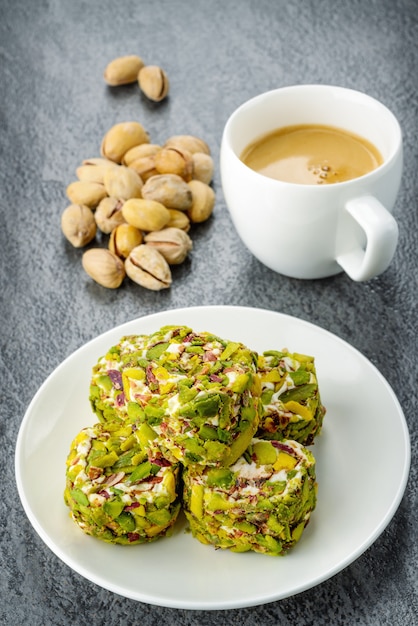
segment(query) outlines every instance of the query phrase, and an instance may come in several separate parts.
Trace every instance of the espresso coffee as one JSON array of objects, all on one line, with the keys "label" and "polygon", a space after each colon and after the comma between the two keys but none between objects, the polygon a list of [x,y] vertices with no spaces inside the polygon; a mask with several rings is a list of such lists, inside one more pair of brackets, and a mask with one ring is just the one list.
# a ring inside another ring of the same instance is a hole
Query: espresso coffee
[{"label": "espresso coffee", "polygon": [[241,155],[241,160],[250,168],[268,177],[291,183],[306,184],[330,184],[342,182],[360,177],[377,168],[383,161],[381,154],[373,144],[359,136],[339,128],[322,125],[296,125],[278,129],[263,136],[248,146]]}]

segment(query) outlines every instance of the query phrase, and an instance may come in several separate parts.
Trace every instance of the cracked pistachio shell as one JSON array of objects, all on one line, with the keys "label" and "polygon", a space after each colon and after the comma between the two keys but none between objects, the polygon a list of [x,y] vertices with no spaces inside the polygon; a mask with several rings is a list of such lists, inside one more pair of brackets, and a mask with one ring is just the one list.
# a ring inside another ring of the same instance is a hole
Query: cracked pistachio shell
[{"label": "cracked pistachio shell", "polygon": [[159,251],[145,244],[141,244],[133,249],[125,261],[125,266],[126,274],[136,283],[148,289],[157,291],[171,286],[172,280],[171,271],[167,262]]},{"label": "cracked pistachio shell", "polygon": [[188,183],[191,190],[193,199],[191,208],[187,212],[191,222],[196,223],[202,222],[208,219],[212,213],[215,203],[215,194],[212,188],[208,185],[198,180],[193,180]]},{"label": "cracked pistachio shell", "polygon": [[167,227],[173,227],[178,228],[186,232],[190,231],[190,220],[188,216],[184,211],[180,211],[176,209],[169,209],[170,219],[166,226]]},{"label": "cracked pistachio shell", "polygon": [[109,249],[120,258],[126,259],[133,248],[139,246],[143,241],[143,236],[140,230],[129,224],[125,223],[114,228],[110,235],[109,244]]},{"label": "cracked pistachio shell", "polygon": [[146,157],[152,156],[161,149],[161,146],[157,144],[146,143],[135,146],[126,152],[122,160],[122,164],[128,166],[132,163],[138,159]]},{"label": "cracked pistachio shell", "polygon": [[112,167],[116,167],[115,163],[106,159],[95,159],[91,161],[86,160],[76,169],[76,173],[78,180],[88,182],[93,182],[103,184],[104,180],[104,175],[107,170]]},{"label": "cracked pistachio shell", "polygon": [[86,251],[83,255],[82,260],[82,265],[86,273],[95,281],[99,284],[105,287],[114,289],[120,286],[126,274],[124,264],[122,260],[109,250],[102,248],[95,248]]},{"label": "cracked pistachio shell", "polygon": [[214,163],[212,157],[209,155],[201,152],[197,152],[192,154],[193,166],[193,179],[199,180],[204,183],[208,184],[212,181],[214,169]]},{"label": "cracked pistachio shell", "polygon": [[100,230],[105,234],[110,234],[115,227],[126,222],[123,216],[122,209],[124,203],[121,199],[114,197],[106,197],[101,201],[96,210],[94,215],[96,223]]},{"label": "cracked pistachio shell", "polygon": [[141,90],[147,98],[153,101],[158,102],[164,99],[168,95],[169,89],[169,81],[166,72],[161,67],[154,65],[148,65],[141,68],[138,74],[138,83]]},{"label": "cracked pistachio shell", "polygon": [[116,124],[108,130],[103,139],[101,145],[101,155],[106,158],[116,163],[120,164],[125,153],[133,147],[140,144],[149,143],[149,136],[143,126],[139,122],[131,121]]},{"label": "cracked pistachio shell", "polygon": [[143,185],[143,181],[137,172],[125,166],[120,165],[109,169],[105,172],[104,179],[104,186],[108,195],[111,196],[126,200],[130,198],[140,198]]},{"label": "cracked pistachio shell", "polygon": [[67,185],[66,194],[72,204],[82,204],[94,209],[107,194],[103,184],[85,181],[75,181]]},{"label": "cracked pistachio shell", "polygon": [[165,227],[170,218],[169,210],[159,202],[151,200],[133,198],[126,201],[123,206],[122,211],[123,216],[126,222],[134,226],[140,230],[149,232],[150,231],[159,230]]},{"label": "cracked pistachio shell", "polygon": [[97,229],[93,212],[87,205],[71,204],[63,211],[61,218],[61,225],[62,231],[67,240],[75,247],[78,248],[85,246],[94,239]]},{"label": "cracked pistachio shell", "polygon": [[161,229],[160,231],[149,232],[144,239],[146,245],[150,246],[159,251],[164,257],[169,264],[179,264],[183,262],[187,256],[188,252],[192,249],[192,241],[187,233],[180,229],[173,227]]},{"label": "cracked pistachio shell", "polygon": [[104,73],[104,79],[107,84],[111,86],[117,86],[131,83],[136,81],[140,70],[144,65],[143,59],[136,55],[128,55],[113,59],[106,67]]},{"label": "cracked pistachio shell", "polygon": [[192,154],[187,150],[175,147],[167,147],[162,149],[154,156],[155,162],[155,168],[159,174],[176,174],[188,182],[192,179],[193,169],[193,165]]},{"label": "cracked pistachio shell", "polygon": [[198,137],[191,135],[174,135],[167,139],[163,147],[176,147],[181,149],[186,150],[193,154],[198,152],[203,153],[210,154],[210,149],[208,145],[205,141]]},{"label": "cracked pistachio shell", "polygon": [[180,176],[173,174],[161,174],[150,177],[145,183],[142,189],[142,197],[146,199],[155,200],[159,202],[168,208],[171,208],[185,211],[191,207],[192,201],[192,193],[187,183]]}]

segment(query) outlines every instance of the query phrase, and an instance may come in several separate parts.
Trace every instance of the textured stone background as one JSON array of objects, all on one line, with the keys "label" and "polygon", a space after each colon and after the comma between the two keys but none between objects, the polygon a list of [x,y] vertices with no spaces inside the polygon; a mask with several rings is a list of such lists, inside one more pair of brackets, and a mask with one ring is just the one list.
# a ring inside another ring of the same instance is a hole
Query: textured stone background
[{"label": "textured stone background", "polygon": [[[417,284],[418,6],[412,0],[291,0],[195,0],[115,1],[105,0],[0,0],[0,128],[1,380],[1,450],[0,623],[14,626],[166,624],[190,626],[220,624],[227,626],[350,624],[400,626],[417,622],[417,403]],[[20,503],[15,484],[13,458],[18,429],[26,409],[38,387],[63,359],[89,339],[122,322],[162,310],[202,304],[228,304],[254,306],[280,311],[316,323],[351,343],[375,364],[395,390],[408,420],[412,443],[412,468],[405,496],[392,522],[370,549],[348,568],[314,589],[266,606],[220,612],[188,611],[149,606],[117,596],[81,578],[53,555],[33,530]],[[188,262],[175,269],[173,287],[165,292],[148,292],[127,281],[119,291],[106,290],[91,282],[81,268],[80,255],[60,234],[60,214],[67,204],[65,189],[82,157],[98,155],[101,136],[115,122],[135,118],[143,122],[156,143],[173,134],[188,133],[203,137],[210,145],[217,165],[222,128],[233,109],[248,98],[266,90],[292,83],[333,83],[361,90],[381,100],[398,116],[404,132],[406,174],[394,213],[400,225],[400,242],[392,265],[382,276],[363,284],[355,284],[344,275],[308,283],[276,275],[251,257],[237,237],[225,208],[217,166],[214,183],[218,201],[212,219],[194,230],[194,250]],[[170,98],[158,106],[141,97],[136,86],[110,90],[102,82],[103,67],[117,55],[138,53],[149,63],[162,64],[171,79]]]}]

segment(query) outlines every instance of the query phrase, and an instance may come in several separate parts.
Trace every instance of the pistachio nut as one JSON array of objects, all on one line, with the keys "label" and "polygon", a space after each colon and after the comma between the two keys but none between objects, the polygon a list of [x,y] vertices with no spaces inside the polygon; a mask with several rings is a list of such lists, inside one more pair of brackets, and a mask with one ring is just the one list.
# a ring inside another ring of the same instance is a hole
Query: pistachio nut
[{"label": "pistachio nut", "polygon": [[159,251],[145,244],[141,244],[133,249],[125,261],[125,266],[126,274],[136,283],[148,289],[157,291],[171,286],[172,280],[170,267],[165,259]]},{"label": "pistachio nut", "polygon": [[81,204],[86,205],[91,208],[95,208],[99,203],[107,195],[103,184],[85,181],[74,181],[67,186],[66,193],[71,203],[76,204]]},{"label": "pistachio nut", "polygon": [[188,182],[192,179],[193,169],[193,165],[192,154],[188,151],[184,149],[175,147],[162,148],[154,157],[155,161],[155,168],[159,174],[165,174],[169,173],[178,175]]},{"label": "pistachio nut", "polygon": [[126,222],[123,216],[122,209],[124,203],[121,199],[114,197],[105,197],[99,204],[94,215],[96,223],[100,230],[105,234],[110,234],[115,227]]},{"label": "pistachio nut", "polygon": [[67,240],[75,247],[79,248],[84,246],[94,239],[97,229],[93,212],[87,205],[71,204],[63,212],[61,218],[61,225],[62,231]]},{"label": "pistachio nut", "polygon": [[131,83],[136,81],[140,70],[144,65],[143,59],[136,55],[128,55],[113,59],[106,67],[104,73],[104,79],[107,84],[111,86],[117,86]]},{"label": "pistachio nut", "polygon": [[126,222],[134,226],[140,230],[149,232],[150,231],[159,230],[165,227],[170,218],[169,210],[163,205],[157,201],[133,198],[126,201],[123,206],[122,211],[123,216]]},{"label": "pistachio nut", "polygon": [[82,163],[83,167],[84,165],[97,166],[109,166],[107,167],[115,166],[116,164],[108,159],[103,157],[91,157],[93,158],[83,159]]},{"label": "pistachio nut", "polygon": [[130,163],[129,167],[138,173],[144,183],[152,176],[159,174],[155,168],[155,155],[150,155],[148,156],[140,157]]},{"label": "pistachio nut", "polygon": [[147,179],[142,189],[142,197],[146,199],[156,200],[168,208],[172,208],[186,211],[191,207],[192,201],[192,193],[187,183],[179,176],[175,174],[162,174],[155,175]]},{"label": "pistachio nut", "polygon": [[164,99],[168,95],[169,89],[169,81],[166,72],[161,67],[154,65],[150,65],[140,68],[138,75],[138,83],[141,90],[147,98],[153,101],[158,102]]},{"label": "pistachio nut", "polygon": [[174,209],[169,209],[170,219],[166,226],[167,227],[174,227],[179,228],[187,233],[190,229],[190,220],[188,216],[185,212]]},{"label": "pistachio nut", "polygon": [[128,150],[137,145],[144,143],[149,143],[149,136],[143,126],[139,122],[131,121],[116,124],[108,130],[103,139],[101,145],[101,155],[106,158],[117,163],[121,163],[123,156]]},{"label": "pistachio nut", "polygon": [[199,152],[210,154],[210,149],[208,145],[205,141],[198,137],[191,135],[174,135],[167,139],[163,147],[176,147],[183,150],[186,150],[193,154]]},{"label": "pistachio nut", "polygon": [[99,284],[105,287],[114,289],[120,286],[126,274],[123,261],[117,256],[109,250],[102,248],[94,248],[84,252],[82,259],[82,266],[88,275]]},{"label": "pistachio nut", "polygon": [[152,156],[161,149],[161,145],[149,143],[144,143],[133,147],[124,154],[122,161],[122,165],[130,166],[131,163],[140,158]]},{"label": "pistachio nut", "polygon": [[178,228],[172,227],[148,233],[144,239],[146,245],[150,246],[159,251],[164,257],[169,264],[179,264],[184,261],[188,253],[192,248],[192,241],[187,233]]},{"label": "pistachio nut", "polygon": [[188,183],[192,193],[192,206],[187,212],[191,222],[196,223],[202,222],[208,219],[212,213],[215,203],[215,194],[212,188],[208,185],[198,180],[193,180]]},{"label": "pistachio nut", "polygon": [[76,174],[79,181],[92,182],[103,184],[105,172],[112,167],[117,167],[117,165],[113,162],[102,159],[107,162],[110,166],[106,164],[96,164],[88,163],[80,165],[76,170]]},{"label": "pistachio nut", "polygon": [[104,176],[104,186],[106,191],[109,196],[113,196],[125,200],[132,198],[140,198],[143,185],[143,181],[137,172],[130,168],[122,165],[111,168],[108,168]]},{"label": "pistachio nut", "polygon": [[214,169],[214,164],[213,160],[211,156],[205,153],[200,152],[192,153],[193,167],[193,179],[199,180],[204,183],[208,184],[212,181]]},{"label": "pistachio nut", "polygon": [[126,259],[133,248],[139,245],[143,242],[143,235],[138,229],[131,225],[124,222],[112,230],[109,241],[109,249],[120,258]]}]

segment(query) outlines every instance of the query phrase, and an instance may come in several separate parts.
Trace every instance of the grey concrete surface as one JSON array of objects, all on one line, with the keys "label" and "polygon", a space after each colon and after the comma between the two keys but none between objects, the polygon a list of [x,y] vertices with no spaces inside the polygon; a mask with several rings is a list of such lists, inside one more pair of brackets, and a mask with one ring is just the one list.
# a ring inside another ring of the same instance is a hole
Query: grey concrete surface
[{"label": "grey concrete surface", "polygon": [[[8,626],[143,625],[209,626],[320,625],[404,626],[418,623],[417,429],[418,157],[418,5],[412,0],[293,0],[197,0],[113,1],[107,0],[0,0],[0,246],[1,394],[0,569],[0,623]],[[268,605],[224,611],[192,611],[143,604],[116,595],[82,578],[56,557],[36,534],[25,514],[16,489],[13,460],[18,429],[30,401],[43,381],[67,356],[90,339],[120,323],[159,311],[203,304],[245,305],[280,311],[324,327],[350,343],[368,357],[395,390],[408,422],[412,446],[412,466],[405,495],[392,521],[372,546],[350,566],[313,589]],[[297,83],[330,83],[362,90],[383,101],[398,117],[404,133],[405,169],[401,190],[394,212],[400,228],[399,245],[390,268],[378,278],[358,285],[344,275],[322,280],[302,282],[273,273],[250,255],[234,230],[223,200],[218,161],[222,129],[230,113],[245,100],[268,89]],[[81,269],[81,251],[72,248],[60,233],[60,215],[68,203],[64,192],[82,158],[98,155],[102,136],[113,123],[131,119],[142,121],[156,144],[173,134],[194,134],[208,141],[216,164],[213,185],[218,200],[211,220],[192,229],[194,248],[189,260],[173,270],[173,287],[161,292],[148,291],[127,281],[117,292],[95,285]],[[135,53],[165,68],[171,80],[170,98],[158,105],[148,102],[134,85],[111,90],[101,79],[105,65],[116,56]]]}]

